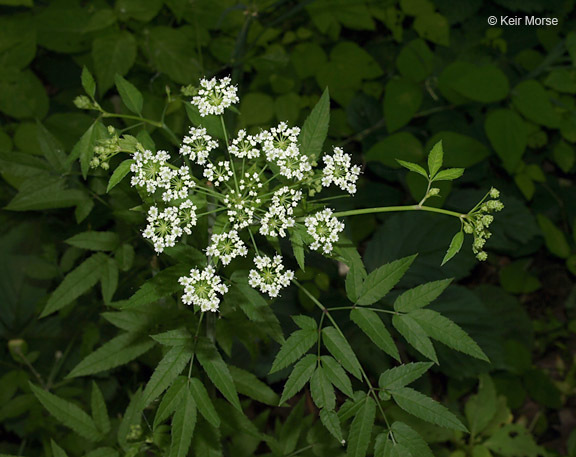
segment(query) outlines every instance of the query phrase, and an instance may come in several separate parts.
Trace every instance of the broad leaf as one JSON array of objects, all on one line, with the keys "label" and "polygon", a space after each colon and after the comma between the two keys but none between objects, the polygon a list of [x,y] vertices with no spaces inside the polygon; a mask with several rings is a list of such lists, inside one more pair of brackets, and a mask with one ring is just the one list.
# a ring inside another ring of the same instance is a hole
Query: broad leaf
[{"label": "broad leaf", "polygon": [[268,385],[260,380],[253,374],[247,371],[231,365],[230,364],[229,368],[237,389],[238,393],[245,395],[255,400],[268,405],[275,406],[278,404],[279,397]]},{"label": "broad leaf", "polygon": [[100,253],[96,253],[87,259],[75,269],[68,274],[52,294],[40,316],[44,317],[57,311],[63,308],[71,303],[94,286],[100,279],[103,266],[107,261],[108,257]]},{"label": "broad leaf", "polygon": [[437,298],[448,286],[452,281],[452,279],[444,279],[423,284],[404,292],[394,301],[394,310],[400,312],[406,312],[425,307]]},{"label": "broad leaf", "polygon": [[189,379],[189,389],[200,413],[206,420],[216,428],[220,427],[220,418],[205,387],[201,381],[196,378]]},{"label": "broad leaf", "polygon": [[131,166],[135,161],[132,159],[127,159],[120,163],[115,169],[110,178],[106,191],[107,193],[123,180],[130,171]]},{"label": "broad leaf", "polygon": [[153,339],[162,345],[167,346],[176,346],[191,345],[193,341],[192,335],[188,329],[183,327],[177,329],[171,330],[155,335],[151,335],[152,340]]},{"label": "broad leaf", "polygon": [[163,396],[159,404],[154,418],[153,427],[155,429],[173,413],[181,404],[182,395],[183,389],[186,389],[188,385],[188,379],[184,376],[178,376]]},{"label": "broad leaf", "polygon": [[141,115],[143,104],[143,98],[141,93],[134,85],[129,82],[124,78],[117,73],[115,76],[115,84],[123,102],[129,110],[136,114]]},{"label": "broad leaf", "polygon": [[[52,439],[51,442],[51,446],[53,457],[68,457],[67,453],[59,446]],[[1,457],[5,457],[5,455],[4,454],[0,454]]]},{"label": "broad leaf", "polygon": [[386,295],[401,279],[417,256],[413,255],[389,263],[382,266],[370,273],[364,282],[360,296],[358,300],[358,305],[369,305],[375,303]]},{"label": "broad leaf", "polygon": [[37,124],[37,140],[42,153],[56,172],[61,173],[68,172],[70,167],[67,161],[66,153],[64,152],[64,148],[60,141],[46,129],[42,123],[38,121]]},{"label": "broad leaf", "polygon": [[414,319],[424,330],[428,336],[443,343],[451,348],[485,361],[489,363],[489,359],[475,341],[470,338],[467,333],[456,324],[447,318],[435,311],[427,309],[419,309],[411,312],[407,315]]},{"label": "broad leaf", "polygon": [[394,315],[392,321],[394,326],[412,347],[434,362],[438,363],[437,356],[431,341],[427,334],[419,324],[413,318],[408,315]]},{"label": "broad leaf", "polygon": [[117,431],[117,436],[118,442],[124,451],[127,451],[131,445],[128,440],[129,435],[132,428],[141,424],[142,412],[141,400],[142,396],[142,391],[140,387],[132,396],[123,416]]},{"label": "broad leaf", "polygon": [[395,402],[403,409],[407,412],[425,421],[447,428],[460,431],[467,432],[467,429],[454,414],[441,404],[413,389],[407,387],[395,388],[390,392]]},{"label": "broad leaf", "polygon": [[315,370],[317,362],[317,356],[312,354],[308,354],[297,363],[295,365],[285,384],[279,404],[281,405],[286,401],[291,398],[303,388],[304,386],[310,379]]},{"label": "broad leaf", "polygon": [[174,415],[171,428],[171,436],[172,438],[168,457],[185,457],[188,453],[196,423],[197,415],[196,407],[192,395],[188,389],[184,389],[182,393],[182,402],[177,409]]},{"label": "broad leaf", "polygon": [[443,150],[442,141],[440,141],[434,145],[431,150],[428,157],[428,165],[430,177],[433,179],[442,166],[443,162],[443,154],[444,156]]},{"label": "broad leaf", "polygon": [[410,452],[413,457],[434,457],[427,443],[417,432],[407,425],[402,422],[394,422],[391,427],[391,430],[397,443],[405,447]]},{"label": "broad leaf", "polygon": [[322,331],[322,340],[325,346],[335,359],[348,371],[357,378],[361,380],[361,366],[353,350],[346,339],[333,327],[325,327]]},{"label": "broad leaf", "polygon": [[374,401],[371,397],[366,397],[365,401],[353,419],[348,436],[347,457],[365,457],[369,446],[372,429],[374,425],[376,410],[376,405]]},{"label": "broad leaf", "polygon": [[96,426],[104,436],[110,431],[110,421],[105,401],[103,396],[97,384],[93,380],[92,384],[91,401],[91,408],[92,416],[94,420]]},{"label": "broad leaf", "polygon": [[325,409],[321,409],[319,415],[322,423],[326,428],[336,439],[340,444],[344,441],[341,428],[340,420],[338,416],[335,412]]},{"label": "broad leaf", "polygon": [[403,387],[413,382],[421,377],[425,373],[426,373],[433,364],[431,363],[418,362],[414,363],[409,363],[392,368],[382,373],[379,379],[379,388],[388,390]]},{"label": "broad leaf", "polygon": [[336,399],[334,389],[327,377],[321,365],[316,368],[316,369],[310,381],[310,390],[312,398],[317,407],[321,409],[326,409],[331,411],[335,409]]},{"label": "broad leaf", "polygon": [[68,378],[90,375],[123,365],[135,359],[149,350],[154,346],[154,341],[144,336],[132,333],[122,333],[106,343],[90,354],[85,358],[69,373]]},{"label": "broad leaf", "polygon": [[309,157],[316,159],[320,156],[328,131],[330,116],[330,101],[328,88],[326,88],[323,93],[320,99],[304,123],[300,135],[300,150]]},{"label": "broad leaf", "polygon": [[84,66],[82,71],[81,78],[82,85],[87,95],[91,97],[95,97],[96,85],[95,80],[89,70]]},{"label": "broad leaf", "polygon": [[91,417],[74,404],[38,387],[31,383],[29,383],[33,393],[40,402],[48,411],[52,415],[65,426],[71,429],[79,435],[87,440],[95,442],[103,438]]},{"label": "broad leaf", "polygon": [[457,254],[460,250],[463,244],[464,238],[464,234],[462,230],[455,234],[445,255],[442,261],[441,266],[445,264]]},{"label": "broad leaf", "polygon": [[301,330],[298,330],[292,333],[282,346],[275,358],[269,373],[273,373],[282,369],[292,364],[301,357],[317,342],[318,336],[318,331],[315,329],[305,329]]},{"label": "broad leaf", "polygon": [[442,170],[437,173],[433,179],[433,181],[451,181],[460,178],[464,172],[464,168],[450,168],[448,169]]},{"label": "broad leaf", "polygon": [[166,389],[171,385],[191,359],[192,353],[190,346],[177,346],[171,348],[164,356],[155,369],[142,394],[142,406],[146,407],[162,393]]},{"label": "broad leaf", "polygon": [[405,168],[422,176],[427,179],[428,179],[428,174],[425,169],[421,166],[420,165],[402,160],[396,159],[399,164]]},{"label": "broad leaf", "polygon": [[369,337],[372,342],[385,352],[398,361],[400,361],[400,356],[397,348],[389,332],[376,312],[368,309],[356,308],[350,311],[350,317],[353,322],[357,324],[360,329]]},{"label": "broad leaf", "polygon": [[227,365],[223,360],[213,343],[203,338],[198,340],[197,349],[197,357],[204,370],[214,385],[235,408],[241,411],[241,408],[236,388],[234,382]]},{"label": "broad leaf", "polygon": [[79,233],[64,241],[68,244],[83,249],[98,251],[111,251],[117,248],[120,242],[118,234],[114,232],[108,232],[88,231]]},{"label": "broad leaf", "polygon": [[352,397],[353,393],[352,386],[349,377],[339,363],[331,356],[321,356],[321,360],[325,375],[334,386],[347,396]]}]

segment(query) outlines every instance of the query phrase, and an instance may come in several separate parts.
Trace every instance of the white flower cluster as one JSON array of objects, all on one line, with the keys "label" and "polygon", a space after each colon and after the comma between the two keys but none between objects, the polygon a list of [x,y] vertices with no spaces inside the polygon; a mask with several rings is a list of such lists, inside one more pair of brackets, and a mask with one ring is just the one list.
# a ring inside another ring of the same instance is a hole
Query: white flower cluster
[{"label": "white flower cluster", "polygon": [[341,189],[353,195],[356,191],[356,182],[358,179],[360,172],[360,166],[351,164],[351,156],[347,154],[339,147],[335,147],[333,156],[325,155],[323,158],[325,165],[323,172],[322,185],[326,187],[333,183]]},{"label": "white flower cluster", "polygon": [[287,287],[294,276],[294,272],[290,270],[284,271],[284,267],[281,255],[276,255],[272,258],[265,256],[255,256],[254,261],[256,268],[249,271],[249,285],[260,290],[261,292],[266,293],[272,297],[277,297],[281,288]]},{"label": "white flower cluster", "polygon": [[337,242],[339,238],[339,233],[344,230],[344,224],[334,217],[331,209],[328,208],[304,219],[307,230],[307,232],[314,240],[310,246],[311,249],[318,250],[322,249],[324,254],[328,254],[332,252],[333,248],[333,243]]},{"label": "white flower cluster", "polygon": [[247,255],[248,251],[243,241],[239,237],[238,233],[235,229],[227,233],[215,234],[211,236],[211,242],[206,251],[209,256],[218,257],[224,265],[228,265],[235,257]]},{"label": "white flower cluster", "polygon": [[200,307],[201,311],[210,311],[214,312],[218,310],[221,298],[217,295],[223,295],[228,292],[228,288],[222,281],[220,277],[215,274],[215,270],[213,266],[208,266],[203,270],[191,269],[189,276],[179,278],[179,282],[184,288],[184,294],[182,298],[183,303],[187,305],[196,305]]},{"label": "white flower cluster", "polygon": [[209,135],[204,127],[200,128],[190,127],[189,134],[183,138],[183,144],[180,149],[180,154],[189,157],[190,160],[200,165],[205,164],[210,152],[211,151],[218,147],[218,142]]},{"label": "white flower cluster", "polygon": [[[179,167],[169,164],[170,156],[164,150],[153,153],[149,151],[135,152],[134,157],[132,184],[146,189],[156,203],[148,211],[148,223],[143,234],[159,253],[172,246],[185,234],[190,234],[200,216],[207,215],[218,222],[206,249],[209,265],[203,270],[192,270],[190,275],[179,280],[185,286],[184,303],[197,305],[204,311],[218,309],[221,297],[228,290],[215,270],[219,262],[224,266],[230,265],[234,259],[248,255],[248,244],[252,245],[258,254],[254,259],[255,268],[249,272],[249,285],[274,297],[293,280],[294,272],[285,269],[281,255],[266,256],[259,253],[255,236],[265,237],[272,245],[277,245],[271,238],[287,237],[294,229],[307,228],[305,241],[311,249],[330,254],[344,227],[329,208],[309,216],[308,209],[317,207],[314,203],[304,199],[332,184],[352,194],[356,192],[356,182],[360,173],[360,167],[351,163],[351,157],[340,148],[334,148],[333,154],[325,157],[323,170],[312,169],[316,165],[300,146],[300,129],[281,122],[276,126],[253,135],[241,128],[237,135],[219,149],[219,144],[204,127],[190,127],[179,150],[182,163]],[[228,77],[221,80],[202,80],[197,94],[192,100],[202,116],[222,114],[225,109],[238,102],[237,89]],[[197,205],[203,211],[199,215]]]},{"label": "white flower cluster", "polygon": [[231,77],[225,77],[219,80],[213,78],[209,80],[203,79],[199,82],[201,87],[198,92],[198,95],[194,96],[191,103],[198,107],[199,112],[202,117],[209,115],[219,115],[223,114],[224,110],[234,104],[240,102],[237,93],[237,86],[231,84]]}]

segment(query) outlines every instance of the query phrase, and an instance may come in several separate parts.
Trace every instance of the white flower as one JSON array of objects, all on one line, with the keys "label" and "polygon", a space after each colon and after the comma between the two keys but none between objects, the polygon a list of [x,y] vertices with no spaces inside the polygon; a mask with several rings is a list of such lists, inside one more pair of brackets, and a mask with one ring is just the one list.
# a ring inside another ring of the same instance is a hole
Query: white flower
[{"label": "white flower", "polygon": [[183,303],[187,305],[195,305],[200,307],[201,311],[210,311],[214,312],[218,310],[221,298],[217,295],[223,295],[228,292],[228,287],[224,284],[219,276],[215,275],[215,271],[212,266],[208,266],[203,270],[191,269],[189,276],[179,278],[179,282],[184,288],[184,294],[182,298]]},{"label": "white flower", "polygon": [[280,207],[284,208],[287,214],[291,215],[298,204],[302,198],[302,192],[298,190],[292,189],[286,186],[285,186],[274,192],[272,199],[272,206],[276,207]]},{"label": "white flower", "polygon": [[270,129],[270,131],[263,131],[258,135],[258,139],[262,144],[262,148],[268,161],[274,161],[290,148],[298,150],[298,136],[301,130],[297,127],[289,128],[286,122],[280,122],[278,126]]},{"label": "white flower", "polygon": [[322,185],[326,187],[333,183],[340,188],[352,194],[356,193],[356,182],[360,173],[360,167],[357,165],[351,165],[351,157],[349,154],[345,154],[341,148],[335,147],[333,156],[325,155],[323,158],[325,165],[323,172]]},{"label": "white flower", "polygon": [[295,146],[290,146],[289,148],[278,155],[275,161],[280,169],[280,174],[291,179],[303,180],[306,174],[311,171],[312,168],[310,163],[308,157],[300,153],[299,149]]},{"label": "white flower", "polygon": [[208,135],[205,128],[200,128],[190,127],[189,134],[183,138],[183,144],[180,148],[180,154],[187,156],[193,161],[201,165],[205,163],[211,151],[218,147],[218,142]]},{"label": "white flower", "polygon": [[242,129],[238,131],[237,138],[234,139],[229,147],[229,152],[239,158],[243,158],[254,159],[259,157],[260,152],[257,146],[259,142],[257,136],[247,135],[246,130]]},{"label": "white flower", "polygon": [[184,232],[189,235],[192,233],[191,228],[196,225],[197,221],[197,216],[196,212],[197,208],[192,202],[191,200],[186,200],[180,204],[179,208],[178,217],[180,221],[181,227]]},{"label": "white flower", "polygon": [[166,189],[162,195],[162,199],[167,202],[174,200],[184,199],[188,197],[190,191],[195,185],[195,183],[192,179],[189,168],[187,166],[183,166],[176,170],[171,170],[170,178],[165,185]]},{"label": "white flower", "polygon": [[324,254],[328,254],[332,252],[333,248],[333,243],[337,242],[339,238],[339,233],[344,230],[344,224],[332,215],[332,210],[327,208],[305,219],[305,226],[306,224],[308,234],[314,239],[310,247],[311,249],[318,250],[322,249]]},{"label": "white flower", "polygon": [[203,78],[200,82],[201,87],[198,92],[198,95],[193,97],[191,103],[197,106],[202,117],[209,115],[219,115],[223,114],[224,110],[233,104],[240,102],[237,93],[237,86],[231,84],[231,77],[225,77],[219,80],[213,78],[209,80]]},{"label": "white flower", "polygon": [[257,206],[261,202],[259,198],[253,199],[248,198],[248,196],[244,196],[232,189],[226,196],[223,203],[228,207],[227,213],[230,222],[235,230],[240,230],[252,224],[254,220],[254,213]]},{"label": "white flower", "polygon": [[148,193],[154,193],[158,187],[165,187],[171,176],[171,169],[166,165],[171,156],[165,151],[159,151],[154,155],[149,149],[142,152],[138,151],[133,154],[133,158],[134,162],[131,166],[130,170],[134,174],[131,179],[131,186],[145,187]]},{"label": "white flower", "polygon": [[240,179],[238,183],[238,187],[239,191],[243,191],[248,190],[248,195],[251,197],[258,197],[259,190],[264,186],[260,180],[259,174],[255,172],[251,174],[247,172],[244,174],[244,178]]},{"label": "white flower", "polygon": [[218,186],[222,183],[227,182],[233,175],[230,165],[230,161],[219,161],[216,165],[209,163],[207,164],[203,174],[210,181],[216,186]]},{"label": "white flower", "polygon": [[271,206],[261,220],[260,233],[265,236],[270,236],[277,237],[275,236],[286,237],[286,229],[294,227],[295,223],[295,219],[287,215],[286,209],[281,206]]},{"label": "white flower", "polygon": [[250,270],[249,275],[249,283],[251,287],[258,288],[261,292],[266,293],[272,297],[277,297],[281,288],[287,287],[294,276],[293,271],[288,270],[284,271],[284,267],[282,263],[282,256],[276,255],[272,258],[265,256],[256,256],[254,262],[257,269]]},{"label": "white flower", "polygon": [[179,208],[174,206],[168,207],[160,212],[156,206],[151,206],[148,212],[148,224],[143,233],[143,237],[151,240],[154,246],[156,252],[161,253],[167,247],[171,247],[175,245],[175,241],[181,236],[183,231],[180,225],[179,212]]},{"label": "white flower", "polygon": [[243,241],[240,239],[236,230],[233,230],[227,233],[215,234],[211,236],[211,243],[206,251],[209,256],[218,257],[224,265],[228,265],[234,257],[247,255],[248,251]]}]

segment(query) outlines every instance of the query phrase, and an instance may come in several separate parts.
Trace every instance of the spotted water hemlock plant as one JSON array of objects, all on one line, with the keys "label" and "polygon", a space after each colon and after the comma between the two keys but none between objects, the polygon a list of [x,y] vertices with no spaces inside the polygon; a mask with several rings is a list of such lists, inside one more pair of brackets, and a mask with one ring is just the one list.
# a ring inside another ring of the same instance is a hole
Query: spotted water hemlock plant
[{"label": "spotted water hemlock plant", "polygon": [[[355,195],[361,168],[340,146],[324,152],[329,120],[329,98],[327,89],[301,128],[283,122],[266,130],[230,132],[225,116],[237,114],[238,90],[229,78],[201,80],[198,87],[184,87],[182,97],[191,125],[181,142],[164,121],[142,118],[142,95],[132,84],[118,76],[115,81],[123,102],[134,114],[108,113],[95,101],[92,76],[84,69],[83,83],[88,95],[77,99],[77,107],[98,111],[99,119],[124,118],[138,123],[122,130],[110,126],[88,142],[80,157],[84,174],[90,167],[109,176],[108,191],[127,178],[142,202],[130,212],[144,217],[137,230],[159,256],[171,259],[171,266],[155,273],[131,298],[113,303],[115,310],[104,317],[124,332],[81,361],[69,376],[85,376],[123,365],[159,344],[164,354],[144,388],[135,392],[117,431],[118,443],[127,455],[151,454],[184,457],[193,444],[196,455],[235,455],[220,438],[222,429],[244,427],[266,446],[263,455],[310,455],[315,443],[298,450],[286,444],[285,432],[256,431],[244,415],[246,404],[237,394],[268,405],[285,405],[307,385],[323,426],[335,439],[336,448],[331,455],[365,456],[369,451],[378,456],[426,456],[432,454],[424,439],[397,414],[388,411],[393,402],[405,412],[424,421],[461,432],[468,429],[451,410],[409,386],[439,362],[432,340],[481,360],[489,361],[481,348],[457,324],[428,307],[450,284],[450,279],[421,284],[389,299],[389,294],[410,267],[416,256],[399,259],[368,273],[355,246],[344,238],[344,218],[363,214],[421,210],[459,219],[461,228],[453,238],[443,262],[449,261],[462,247],[465,234],[473,235],[472,249],[479,260],[486,260],[485,245],[494,213],[502,209],[497,189],[492,189],[469,213],[458,213],[425,204],[440,193],[433,183],[458,179],[464,169],[442,169],[443,153],[441,141],[429,152],[428,169],[400,160],[402,166],[427,178],[428,188],[418,204],[337,211],[326,205],[332,197],[323,197],[323,190],[334,185],[341,196]],[[293,367],[279,396],[254,374],[226,363],[222,353],[229,356],[236,336],[248,347],[256,340],[274,339],[281,345],[270,367],[270,374]],[[347,266],[345,286],[350,305],[328,307],[297,278],[307,268],[306,255],[313,251]],[[383,352],[396,361],[398,365],[383,371],[377,382],[368,376],[336,315],[342,312]],[[266,299],[280,297],[291,284],[321,312],[318,320],[309,315],[291,316],[298,329],[285,338],[278,319]],[[144,129],[136,137],[126,132],[143,124],[158,127],[176,146],[175,151],[157,150]],[[35,393],[50,412],[84,437],[89,434],[55,411],[65,401],[36,388]],[[428,362],[410,362],[399,350],[391,329]],[[105,412],[101,408],[90,417],[82,412],[86,424],[100,423]],[[95,426],[91,439],[110,443],[107,433]],[[155,415],[150,429],[142,429],[140,417]],[[44,314],[58,310],[62,302],[49,302]],[[177,99],[168,93],[167,107]]]}]

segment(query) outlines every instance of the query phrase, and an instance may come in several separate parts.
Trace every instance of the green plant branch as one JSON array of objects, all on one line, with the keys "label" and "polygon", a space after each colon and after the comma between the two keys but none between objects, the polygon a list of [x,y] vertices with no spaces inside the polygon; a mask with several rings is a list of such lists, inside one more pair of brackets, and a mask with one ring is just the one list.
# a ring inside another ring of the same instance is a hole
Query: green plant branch
[{"label": "green plant branch", "polygon": [[[331,315],[328,308],[327,308],[315,297],[295,279],[291,281],[301,290],[312,300],[314,304],[322,310],[323,314],[327,316],[329,320],[339,334],[347,341],[346,337],[334,319]],[[369,394],[372,395],[383,417],[385,422],[388,429],[390,429],[390,424],[384,411],[380,403],[376,390],[369,379],[367,374],[361,364],[359,363],[361,374],[365,382],[368,386],[369,390]]]},{"label": "green plant branch", "polygon": [[[358,215],[393,212],[410,211],[424,211],[437,213],[455,217],[459,219],[465,218],[468,214],[464,214],[439,208],[417,205],[408,205],[404,206],[399,206],[379,207],[342,211],[333,213],[333,216],[338,217],[342,217]],[[303,220],[303,218],[299,218],[299,222]]]}]

